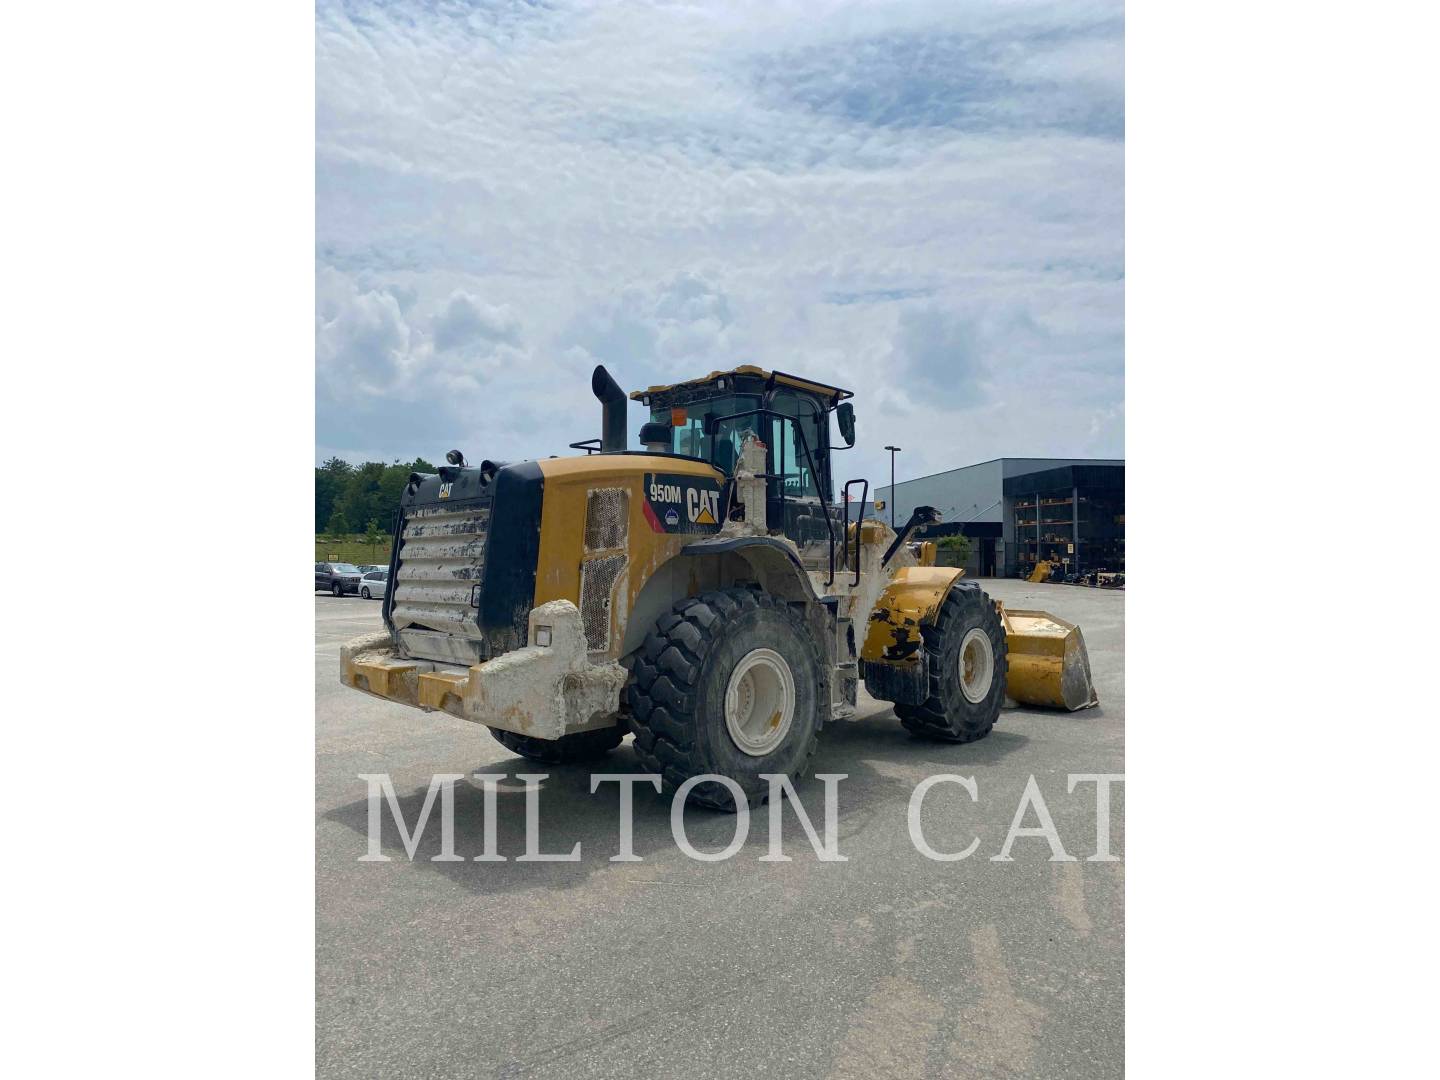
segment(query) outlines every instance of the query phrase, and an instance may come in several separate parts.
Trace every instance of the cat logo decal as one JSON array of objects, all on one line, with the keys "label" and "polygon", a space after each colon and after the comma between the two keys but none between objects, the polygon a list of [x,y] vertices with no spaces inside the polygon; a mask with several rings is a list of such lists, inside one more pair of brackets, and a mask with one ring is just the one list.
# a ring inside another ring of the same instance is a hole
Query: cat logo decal
[{"label": "cat logo decal", "polygon": [[674,474],[646,474],[645,479],[643,510],[647,521],[656,533],[706,534],[718,531],[722,515],[720,504],[721,485],[718,479]]}]

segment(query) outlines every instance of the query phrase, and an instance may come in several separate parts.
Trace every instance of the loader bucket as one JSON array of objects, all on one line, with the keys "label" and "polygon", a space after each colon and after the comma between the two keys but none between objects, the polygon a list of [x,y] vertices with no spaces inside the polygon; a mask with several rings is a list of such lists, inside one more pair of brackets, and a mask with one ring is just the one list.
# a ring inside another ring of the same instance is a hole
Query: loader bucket
[{"label": "loader bucket", "polygon": [[996,607],[1006,634],[1008,650],[1007,694],[1017,702],[1074,711],[1099,704],[1093,685],[1086,648],[1080,627],[1045,611],[1009,609],[997,602]]}]

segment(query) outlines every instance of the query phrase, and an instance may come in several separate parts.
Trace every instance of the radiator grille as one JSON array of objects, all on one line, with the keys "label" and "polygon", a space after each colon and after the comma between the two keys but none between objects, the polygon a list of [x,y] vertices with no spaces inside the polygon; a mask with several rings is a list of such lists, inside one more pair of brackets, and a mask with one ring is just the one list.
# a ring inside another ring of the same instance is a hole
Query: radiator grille
[{"label": "radiator grille", "polygon": [[612,596],[615,585],[627,562],[624,554],[586,560],[582,565],[580,611],[588,650],[593,652],[608,650],[610,636]]},{"label": "radiator grille", "polygon": [[625,546],[628,536],[629,505],[629,490],[624,488],[594,489],[588,492],[584,544],[587,551],[597,552]]},{"label": "radiator grille", "polygon": [[407,511],[400,542],[399,562],[393,589],[391,616],[397,631],[409,627],[427,629],[480,641],[483,637],[476,621],[477,610],[472,604],[472,587],[483,581],[485,550],[490,513],[489,506],[445,506],[418,507]]}]

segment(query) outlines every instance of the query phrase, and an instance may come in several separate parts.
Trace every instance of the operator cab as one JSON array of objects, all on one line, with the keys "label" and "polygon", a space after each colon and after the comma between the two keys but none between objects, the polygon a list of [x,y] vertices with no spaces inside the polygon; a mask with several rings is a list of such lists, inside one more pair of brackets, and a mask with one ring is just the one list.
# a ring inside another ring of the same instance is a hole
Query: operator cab
[{"label": "operator cab", "polygon": [[[803,561],[818,569],[827,565],[832,542],[843,563],[843,517],[832,480],[831,454],[854,444],[854,417],[850,391],[783,373],[746,365],[680,383],[633,392],[630,397],[650,409],[651,419],[642,429],[640,439],[647,449],[699,458],[715,465],[732,479],[745,434],[754,432],[766,446],[767,501],[766,520],[772,532],[781,531],[800,547]],[[832,445],[830,413],[835,412],[844,445]]]}]

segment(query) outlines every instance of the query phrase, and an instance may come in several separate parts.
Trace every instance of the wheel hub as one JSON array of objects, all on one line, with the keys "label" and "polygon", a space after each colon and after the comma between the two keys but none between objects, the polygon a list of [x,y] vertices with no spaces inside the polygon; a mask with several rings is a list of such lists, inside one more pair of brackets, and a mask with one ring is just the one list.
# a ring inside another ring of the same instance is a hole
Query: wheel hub
[{"label": "wheel hub", "polygon": [[988,635],[983,629],[976,627],[967,632],[961,642],[959,661],[961,689],[966,699],[973,704],[981,703],[989,693],[994,677],[994,658],[993,647]]},{"label": "wheel hub", "polygon": [[730,676],[725,695],[725,719],[727,731],[738,749],[749,756],[762,757],[772,752],[783,743],[793,723],[796,703],[795,681],[788,662],[774,650],[760,648],[747,653],[736,665]]}]

